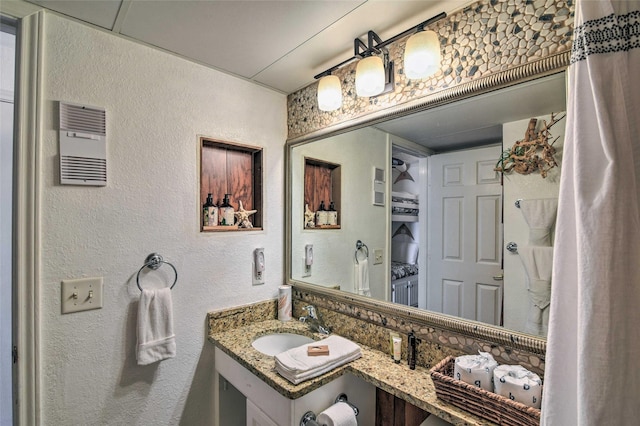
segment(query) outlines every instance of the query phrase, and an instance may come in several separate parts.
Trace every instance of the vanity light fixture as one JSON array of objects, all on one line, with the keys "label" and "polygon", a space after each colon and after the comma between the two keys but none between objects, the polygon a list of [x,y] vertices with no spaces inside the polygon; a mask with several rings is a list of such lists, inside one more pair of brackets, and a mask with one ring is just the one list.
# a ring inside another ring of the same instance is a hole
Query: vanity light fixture
[{"label": "vanity light fixture", "polygon": [[434,31],[424,31],[424,27],[422,27],[406,41],[404,56],[404,72],[408,79],[421,79],[427,77],[436,73],[440,67],[441,60],[442,58],[438,36]]},{"label": "vanity light fixture", "polygon": [[325,111],[332,111],[340,107],[342,98],[342,90],[338,77],[331,75],[332,72],[353,61],[359,60],[356,70],[356,95],[364,97],[371,97],[392,91],[394,87],[394,62],[389,60],[389,55],[386,46],[408,35],[413,34],[408,40],[405,50],[405,74],[412,79],[423,78],[436,72],[440,65],[441,55],[439,42],[437,34],[432,31],[424,31],[425,27],[447,16],[443,12],[385,41],[381,40],[375,32],[370,30],[367,35],[367,45],[357,37],[354,41],[354,56],[313,77],[320,80],[318,88],[318,101],[319,109]]},{"label": "vanity light fixture", "polygon": [[368,56],[358,62],[356,69],[356,78],[355,82],[356,86],[356,95],[363,97],[367,97],[376,96],[383,93],[385,89],[385,85],[386,81],[385,76],[386,73],[382,58],[378,56]]},{"label": "vanity light fixture", "polygon": [[357,64],[355,77],[356,95],[363,97],[371,97],[392,91],[394,83],[393,61],[389,61],[388,50],[384,47],[383,42],[375,32],[370,30],[368,33],[368,42],[366,45],[359,39],[354,39],[354,56],[362,58]]},{"label": "vanity light fixture", "polygon": [[342,101],[342,89],[339,78],[334,75],[327,75],[320,78],[318,89],[318,105],[320,110],[325,111],[333,111],[341,107]]}]

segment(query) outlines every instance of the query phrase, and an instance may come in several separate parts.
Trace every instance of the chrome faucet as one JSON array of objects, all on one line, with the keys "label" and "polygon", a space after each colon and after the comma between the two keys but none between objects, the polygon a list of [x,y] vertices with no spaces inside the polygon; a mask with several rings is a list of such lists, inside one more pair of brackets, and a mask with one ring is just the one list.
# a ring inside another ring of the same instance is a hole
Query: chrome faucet
[{"label": "chrome faucet", "polygon": [[300,321],[309,324],[310,329],[315,332],[328,335],[331,331],[330,327],[326,326],[323,321],[319,314],[317,313],[316,309],[313,305],[309,305],[302,308],[308,312],[307,315],[299,318]]}]

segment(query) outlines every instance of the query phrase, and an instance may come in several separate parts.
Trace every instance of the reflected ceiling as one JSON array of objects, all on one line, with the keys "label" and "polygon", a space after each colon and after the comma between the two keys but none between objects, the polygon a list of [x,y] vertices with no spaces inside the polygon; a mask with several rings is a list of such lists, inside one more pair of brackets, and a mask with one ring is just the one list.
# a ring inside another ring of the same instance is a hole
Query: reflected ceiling
[{"label": "reflected ceiling", "polygon": [[520,120],[540,115],[540,111],[556,112],[566,110],[565,73],[560,73],[551,76],[537,79],[523,84],[477,96],[458,102],[382,123],[375,126],[381,130],[427,147],[437,152],[466,148],[485,144],[502,141],[502,123]]}]

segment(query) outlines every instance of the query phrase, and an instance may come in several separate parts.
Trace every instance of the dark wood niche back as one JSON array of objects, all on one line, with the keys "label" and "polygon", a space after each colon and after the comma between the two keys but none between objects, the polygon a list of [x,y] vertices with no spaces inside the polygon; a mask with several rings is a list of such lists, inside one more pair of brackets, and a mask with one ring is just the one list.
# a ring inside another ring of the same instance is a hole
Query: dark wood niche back
[{"label": "dark wood niche back", "polygon": [[[304,202],[308,206],[310,211],[315,212],[319,210],[321,202],[324,202],[325,209],[329,210],[330,203],[333,202],[338,214],[337,225],[332,225],[316,226],[315,229],[333,229],[340,228],[341,219],[341,165],[307,157],[306,156],[305,161],[304,186]],[[303,210],[306,207],[302,206]]]},{"label": "dark wood niche back", "polygon": [[[200,200],[200,222],[202,231],[247,230],[261,230],[263,225],[262,174],[262,148],[222,141],[201,137]],[[239,202],[241,201],[245,210],[257,210],[257,212],[249,217],[254,228],[244,228],[228,227],[203,227],[202,208],[210,192],[216,205],[220,205],[225,195],[230,193],[230,203],[237,212],[239,208]]]}]

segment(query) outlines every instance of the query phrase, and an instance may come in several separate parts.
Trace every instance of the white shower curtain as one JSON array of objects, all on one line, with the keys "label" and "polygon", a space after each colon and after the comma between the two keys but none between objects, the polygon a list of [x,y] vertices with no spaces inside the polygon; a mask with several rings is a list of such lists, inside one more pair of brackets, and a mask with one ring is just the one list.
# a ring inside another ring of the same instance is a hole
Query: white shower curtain
[{"label": "white shower curtain", "polygon": [[637,425],[640,418],[640,71],[640,1],[577,1],[572,64],[569,69],[569,98],[555,243],[552,293],[541,424],[546,426],[595,425]]}]

